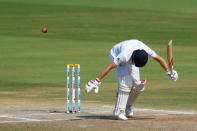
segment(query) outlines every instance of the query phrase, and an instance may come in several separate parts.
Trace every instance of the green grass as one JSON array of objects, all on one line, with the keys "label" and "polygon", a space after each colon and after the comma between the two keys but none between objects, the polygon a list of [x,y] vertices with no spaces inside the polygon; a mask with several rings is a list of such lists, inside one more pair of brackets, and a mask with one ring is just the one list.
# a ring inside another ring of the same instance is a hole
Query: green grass
[{"label": "green grass", "polygon": [[[49,32],[46,38],[55,38],[81,40],[118,42],[125,39],[136,38],[147,41],[151,43],[154,41],[154,43],[162,43],[159,41],[164,40],[163,44],[167,42],[167,40],[172,39],[177,41],[176,44],[181,44],[188,43],[195,44],[196,41],[190,41],[192,39],[195,40],[195,36],[191,34],[196,33],[196,24],[197,22],[195,13],[186,13],[161,11],[157,11],[146,9],[137,9],[133,8],[129,9],[118,8],[102,8],[94,7],[53,5],[45,5],[42,3],[37,4],[19,3],[13,3],[1,2],[2,15],[0,16],[1,20],[1,30],[0,34],[5,35],[19,36],[34,37],[43,37],[39,31],[44,26],[48,27]],[[189,41],[184,40],[186,37]]]},{"label": "green grass", "polygon": [[[195,0],[170,0],[163,1],[153,0],[148,1],[138,0],[125,0],[121,1],[115,0],[109,1],[99,0],[85,0],[87,1],[75,0],[71,1],[65,0],[58,0],[54,1],[50,0],[36,0],[32,1],[20,0],[0,0],[0,81],[0,92],[11,91],[31,93],[32,89],[34,93],[39,95],[38,99],[48,99],[63,98],[65,94],[62,90],[54,91],[65,86],[65,74],[66,64],[71,63],[77,63],[81,64],[81,69],[82,91],[85,83],[91,79],[95,79],[99,73],[109,62],[108,57],[109,51],[113,45],[123,40],[135,38],[145,42],[160,55],[166,58],[166,46],[169,40],[173,39],[173,48],[175,68],[179,74],[179,81],[172,83],[156,61],[151,60],[146,67],[141,70],[141,78],[147,77],[148,82],[146,90],[137,101],[136,106],[147,107],[179,109],[196,110],[197,108],[196,82],[195,83],[197,71],[196,69],[197,63],[196,59],[197,53],[197,39],[195,35],[197,32],[197,20],[196,18],[197,8]],[[115,99],[114,94],[117,88],[114,72],[110,72],[102,82],[100,94],[95,95],[91,93],[86,95],[82,92],[82,101],[96,101],[102,103],[109,103],[113,104]],[[1,98],[14,98],[29,99],[23,93],[15,95],[3,94]],[[42,34],[41,30],[44,26],[48,28],[48,34]],[[51,90],[44,95],[39,94],[40,89]]]},{"label": "green grass", "polygon": [[[196,8],[196,4],[197,4],[196,0],[186,0],[188,1],[182,0],[178,0],[180,1],[174,0],[164,0],[166,1],[160,0],[121,0],[123,1],[115,0],[106,1],[104,0],[87,0],[83,1],[79,0],[74,0],[70,1],[66,0],[58,0],[54,1],[50,0],[36,0],[32,1],[20,0],[20,4],[21,3],[35,4],[52,5],[63,5],[74,6],[79,7],[77,6],[92,7],[106,8],[125,9],[131,9],[131,8],[143,10],[154,10],[169,11],[180,12],[193,13],[197,13]],[[18,3],[19,1],[17,0],[0,0],[3,2]]]}]

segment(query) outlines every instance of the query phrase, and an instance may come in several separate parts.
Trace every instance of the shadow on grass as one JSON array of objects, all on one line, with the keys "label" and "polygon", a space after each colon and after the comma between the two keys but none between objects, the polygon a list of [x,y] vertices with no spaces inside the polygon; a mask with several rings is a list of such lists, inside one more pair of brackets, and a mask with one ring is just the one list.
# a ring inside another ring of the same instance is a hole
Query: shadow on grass
[{"label": "shadow on grass", "polygon": [[[88,120],[86,119],[92,120],[90,119],[94,120],[92,119],[103,120],[117,120],[117,117],[110,115],[79,115],[76,113],[72,114],[72,111],[69,112],[71,113],[66,113],[65,111],[61,111],[53,110],[54,111],[49,111],[49,113],[62,113],[71,115],[75,115],[75,119],[70,119],[73,120]],[[127,117],[129,121],[130,120],[151,120],[156,119],[155,117],[151,116],[137,116],[133,117]]]},{"label": "shadow on grass", "polygon": [[92,116],[94,115],[90,116],[77,116],[78,118],[83,119],[98,119],[111,120],[116,120],[116,117],[112,116],[101,116],[103,115],[99,116],[98,115],[96,116]]},{"label": "shadow on grass", "polygon": [[[116,120],[118,119],[114,116],[101,116],[103,115],[99,116],[98,115],[96,116],[76,116],[79,117],[81,119],[97,119],[110,120]],[[150,117],[128,117],[129,120],[152,120],[156,118]]]}]

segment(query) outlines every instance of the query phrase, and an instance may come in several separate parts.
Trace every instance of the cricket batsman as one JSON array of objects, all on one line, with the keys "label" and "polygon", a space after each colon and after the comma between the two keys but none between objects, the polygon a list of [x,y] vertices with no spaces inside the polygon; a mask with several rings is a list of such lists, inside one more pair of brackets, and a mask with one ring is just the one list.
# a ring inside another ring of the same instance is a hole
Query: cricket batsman
[{"label": "cricket batsman", "polygon": [[111,50],[109,55],[111,63],[105,67],[101,72],[98,77],[94,80],[89,81],[85,86],[85,92],[88,93],[92,90],[96,93],[98,93],[99,89],[99,85],[101,84],[101,81],[107,74],[111,69],[115,69],[117,79],[118,83],[118,95],[117,95],[115,108],[113,112],[117,119],[122,120],[126,120],[133,115],[132,107],[136,99],[139,95],[141,93],[145,90],[146,79],[142,80],[140,80],[140,73],[139,68],[145,66],[148,60],[148,56],[149,56],[158,62],[164,70],[171,80],[175,82],[178,78],[178,73],[174,70],[170,71],[165,60],[154,51],[145,44],[139,40],[131,39],[132,40],[127,40],[119,43],[114,46]]}]

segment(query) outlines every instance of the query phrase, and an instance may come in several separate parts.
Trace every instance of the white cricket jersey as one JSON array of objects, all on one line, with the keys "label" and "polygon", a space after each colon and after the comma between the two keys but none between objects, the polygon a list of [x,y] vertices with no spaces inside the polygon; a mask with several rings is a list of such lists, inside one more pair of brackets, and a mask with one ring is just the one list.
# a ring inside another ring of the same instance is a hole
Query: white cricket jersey
[{"label": "white cricket jersey", "polygon": [[114,58],[114,63],[117,65],[124,64],[128,64],[126,63],[132,64],[132,60],[130,60],[130,59],[132,55],[135,50],[142,49],[146,51],[148,55],[152,57],[152,58],[156,57],[157,54],[150,48],[142,42],[138,40],[132,39],[133,40],[128,40],[121,42],[117,44],[111,49],[111,53]]}]

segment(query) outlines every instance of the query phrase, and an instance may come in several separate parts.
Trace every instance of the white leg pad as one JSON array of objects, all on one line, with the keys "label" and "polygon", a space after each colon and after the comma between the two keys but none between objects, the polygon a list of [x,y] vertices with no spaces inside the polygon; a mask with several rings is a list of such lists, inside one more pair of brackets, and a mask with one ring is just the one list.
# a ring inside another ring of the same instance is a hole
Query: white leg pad
[{"label": "white leg pad", "polygon": [[136,87],[133,87],[133,88],[130,93],[129,96],[126,107],[128,110],[128,108],[132,108],[133,104],[139,95],[141,93],[145,90],[145,86],[140,86]]},{"label": "white leg pad", "polygon": [[129,94],[131,90],[132,84],[132,77],[130,76],[125,76],[127,77],[123,77],[121,83],[119,84],[118,97],[117,95],[116,106],[114,111],[114,115],[117,116],[118,116],[119,119],[125,120],[127,119],[125,115],[125,111],[127,102],[128,100]]},{"label": "white leg pad", "polygon": [[115,116],[118,116],[120,114],[125,114],[125,110],[127,102],[129,96],[129,92],[126,92],[119,90],[118,97],[117,98],[116,105],[114,113]]},{"label": "white leg pad", "polygon": [[123,77],[121,82],[119,86],[119,90],[126,92],[130,92],[131,91],[132,83],[132,77],[130,76],[126,76],[124,77]]},{"label": "white leg pad", "polygon": [[137,98],[139,94],[132,93],[134,92],[132,90],[129,95],[129,96],[126,107],[128,110],[128,108],[132,108],[133,104]]}]

